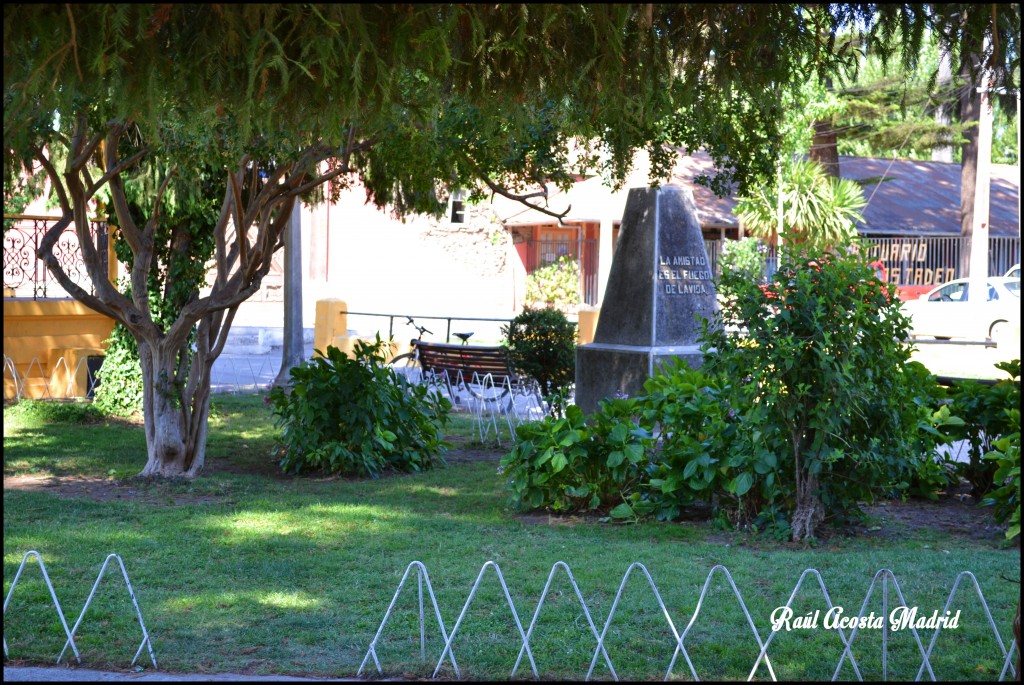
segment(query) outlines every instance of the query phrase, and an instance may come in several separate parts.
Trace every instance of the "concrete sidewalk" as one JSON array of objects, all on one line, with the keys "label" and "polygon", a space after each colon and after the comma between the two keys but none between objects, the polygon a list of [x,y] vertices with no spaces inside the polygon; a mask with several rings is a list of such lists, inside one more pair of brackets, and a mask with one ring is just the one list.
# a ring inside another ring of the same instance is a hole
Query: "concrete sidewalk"
[{"label": "concrete sidewalk", "polygon": [[158,671],[126,672],[111,672],[61,666],[51,667],[15,667],[3,666],[3,682],[60,682],[143,681],[149,682],[156,681],[238,681],[242,682],[261,681],[343,682],[360,682],[355,678],[321,679],[275,675],[263,676],[226,673],[220,674],[177,674]]}]

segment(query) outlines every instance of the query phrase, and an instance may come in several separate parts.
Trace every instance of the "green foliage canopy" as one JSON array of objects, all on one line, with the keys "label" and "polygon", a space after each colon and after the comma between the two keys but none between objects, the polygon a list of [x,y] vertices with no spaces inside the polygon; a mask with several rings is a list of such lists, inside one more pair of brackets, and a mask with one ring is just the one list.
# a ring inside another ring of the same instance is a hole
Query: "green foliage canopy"
[{"label": "green foliage canopy", "polygon": [[884,57],[905,44],[910,55],[934,17],[915,6],[748,4],[724,5],[555,5],[164,4],[18,5],[4,8],[4,95],[5,181],[34,148],[55,140],[54,115],[62,132],[83,116],[96,128],[113,121],[132,121],[146,148],[195,156],[235,159],[246,153],[280,162],[313,145],[323,146],[323,156],[349,154],[375,201],[411,211],[437,209],[434,181],[466,182],[480,177],[506,188],[534,186],[537,180],[568,181],[567,136],[597,142],[609,178],[623,180],[635,148],[652,147],[657,171],[672,161],[662,142],[694,149],[704,144],[724,169],[721,183],[769,174],[778,150],[779,92],[812,77],[838,73],[849,56],[834,40],[843,26],[861,26]]}]

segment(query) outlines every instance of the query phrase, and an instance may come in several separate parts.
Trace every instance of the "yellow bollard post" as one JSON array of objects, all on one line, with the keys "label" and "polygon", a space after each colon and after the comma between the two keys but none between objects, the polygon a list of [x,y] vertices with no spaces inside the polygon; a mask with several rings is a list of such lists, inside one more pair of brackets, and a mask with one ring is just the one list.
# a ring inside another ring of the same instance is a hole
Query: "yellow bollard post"
[{"label": "yellow bollard post", "polygon": [[317,300],[316,307],[314,337],[314,349],[319,352],[325,352],[328,346],[342,347],[338,338],[344,338],[348,336],[347,315],[347,304],[344,300],[333,298]]},{"label": "yellow bollard post", "polygon": [[600,311],[599,307],[581,307],[578,313],[578,345],[590,344],[594,339]]}]

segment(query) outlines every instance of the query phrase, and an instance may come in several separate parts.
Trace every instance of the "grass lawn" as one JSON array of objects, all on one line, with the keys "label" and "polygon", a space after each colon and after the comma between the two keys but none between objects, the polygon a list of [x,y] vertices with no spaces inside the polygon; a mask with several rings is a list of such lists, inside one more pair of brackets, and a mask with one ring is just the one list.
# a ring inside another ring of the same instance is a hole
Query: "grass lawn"
[{"label": "grass lawn", "polygon": [[[78,421],[81,412],[26,403],[4,411],[4,593],[8,592],[22,557],[29,550],[40,551],[70,626],[78,616],[107,553],[123,557],[162,671],[302,674],[326,677],[354,677],[410,561],[426,565],[446,628],[451,630],[485,561],[498,563],[525,630],[555,562],[568,563],[600,632],[630,562],[644,563],[680,633],[693,615],[706,576],[719,563],[728,568],[761,635],[767,639],[771,612],[786,602],[803,570],[820,570],[832,602],[857,615],[876,570],[891,568],[907,602],[925,616],[943,608],[958,573],[971,570],[977,578],[1007,648],[1019,594],[1020,546],[1006,544],[986,513],[952,499],[917,510],[918,518],[903,516],[911,506],[897,502],[873,508],[870,523],[806,548],[715,529],[703,520],[622,526],[585,519],[510,512],[495,452],[472,443],[470,422],[460,418],[451,437],[455,445],[448,466],[427,473],[387,477],[374,481],[278,476],[272,461],[274,425],[260,397],[216,397],[209,441],[207,473],[192,483],[146,483],[129,479],[146,461],[142,426],[116,421]],[[621,679],[662,679],[668,667],[675,641],[642,573],[633,572],[606,636],[608,654]],[[685,644],[700,679],[746,679],[758,653],[757,644],[724,576],[717,573]],[[521,644],[495,573],[488,570],[458,631],[453,650],[464,678],[507,680]],[[554,578],[530,644],[542,678],[583,679],[596,643],[565,574]],[[117,567],[109,568],[76,638],[84,667],[125,670],[143,638]],[[1002,665],[1001,652],[972,586],[963,582],[951,608],[962,610],[958,628],[942,630],[930,661],[939,680],[997,679]],[[12,664],[52,664],[65,641],[37,566],[28,565],[5,613],[4,630]],[[420,661],[414,576],[399,599],[377,651],[388,677],[430,677],[444,647],[427,600],[427,663]],[[768,652],[779,679],[830,679],[843,649],[834,630],[780,632]],[[914,679],[922,660],[909,630],[889,634],[888,678]],[[864,629],[857,633],[852,652],[866,679],[881,679],[881,631]],[[808,578],[792,604],[796,617],[826,607],[817,583]],[[869,601],[868,611],[882,612],[881,586]],[[680,656],[673,677],[692,679]],[[612,678],[600,658],[593,677]],[[516,677],[533,678],[525,657]],[[847,662],[840,677],[856,677]],[[950,526],[927,525],[932,515]],[[935,631],[921,630],[925,647]],[[446,661],[441,675],[455,675]]]}]

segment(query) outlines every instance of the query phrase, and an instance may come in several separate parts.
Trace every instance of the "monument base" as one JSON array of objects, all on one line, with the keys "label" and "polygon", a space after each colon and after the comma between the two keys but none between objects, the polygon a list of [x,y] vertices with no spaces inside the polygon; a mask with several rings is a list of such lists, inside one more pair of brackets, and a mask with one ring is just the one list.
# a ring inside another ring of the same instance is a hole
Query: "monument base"
[{"label": "monument base", "polygon": [[592,343],[577,347],[575,402],[585,413],[593,413],[597,408],[600,400],[618,395],[631,397],[643,394],[643,385],[659,367],[674,359],[682,359],[692,368],[700,368],[703,354],[697,345],[661,346],[638,346],[604,343]]}]

